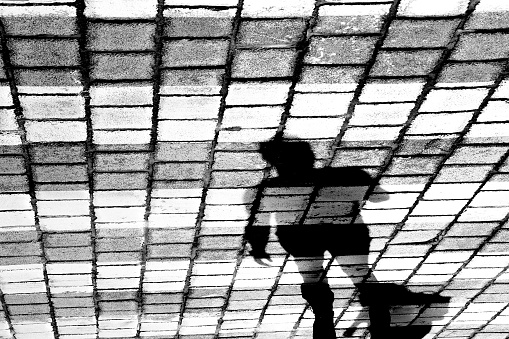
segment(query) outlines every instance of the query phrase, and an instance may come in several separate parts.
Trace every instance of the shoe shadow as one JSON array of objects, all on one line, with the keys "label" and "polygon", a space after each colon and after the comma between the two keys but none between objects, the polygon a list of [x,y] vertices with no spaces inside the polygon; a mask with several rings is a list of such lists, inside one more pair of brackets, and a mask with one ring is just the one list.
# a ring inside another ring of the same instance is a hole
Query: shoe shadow
[{"label": "shoe shadow", "polygon": [[[450,301],[450,297],[441,296],[437,293],[431,293],[413,292],[404,286],[391,283],[366,283],[357,285],[359,292],[359,297],[361,305],[369,308],[370,327],[368,328],[371,335],[371,339],[420,339],[427,335],[432,329],[432,322],[443,318],[447,311],[447,306]],[[442,307],[436,309],[444,312],[434,312],[432,317],[420,318],[419,325],[397,326],[391,326],[391,309],[400,306],[415,305],[428,307],[432,304],[442,304]],[[346,337],[351,337],[356,329],[355,325],[348,329],[342,334]]]}]

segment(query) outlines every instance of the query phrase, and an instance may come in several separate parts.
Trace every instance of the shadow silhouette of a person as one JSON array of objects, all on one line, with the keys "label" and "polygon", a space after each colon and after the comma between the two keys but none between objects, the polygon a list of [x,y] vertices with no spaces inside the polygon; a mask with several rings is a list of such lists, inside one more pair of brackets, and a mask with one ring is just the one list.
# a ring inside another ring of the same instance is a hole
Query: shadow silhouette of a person
[{"label": "shadow silhouette of a person", "polygon": [[[338,262],[342,269],[353,281],[360,293],[361,305],[369,307],[370,332],[373,339],[386,337],[389,332],[391,319],[390,315],[391,297],[380,297],[386,293],[407,291],[406,297],[413,294],[401,286],[390,284],[378,284],[374,275],[370,274],[368,259],[370,240],[368,229],[359,215],[360,207],[365,198],[368,188],[374,184],[369,174],[357,167],[332,168],[314,169],[315,158],[309,143],[299,140],[272,139],[261,143],[259,150],[263,158],[276,169],[278,176],[263,180],[259,187],[253,209],[268,212],[270,220],[246,227],[245,238],[251,247],[250,253],[260,264],[264,264],[264,259],[271,259],[265,249],[269,239],[271,224],[277,224],[276,235],[282,247],[294,257],[299,271],[303,278],[301,289],[302,297],[309,303],[315,316],[313,327],[313,339],[336,339],[333,307],[334,295],[329,286],[323,267],[324,254],[327,250]],[[311,204],[305,216],[304,211],[309,199],[309,194],[313,189],[317,190],[316,198]],[[373,202],[385,201],[389,195],[377,194]],[[267,195],[270,191],[279,190],[287,195],[273,196]],[[293,219],[288,221],[288,214],[293,215]],[[346,261],[355,265],[343,265]]]}]

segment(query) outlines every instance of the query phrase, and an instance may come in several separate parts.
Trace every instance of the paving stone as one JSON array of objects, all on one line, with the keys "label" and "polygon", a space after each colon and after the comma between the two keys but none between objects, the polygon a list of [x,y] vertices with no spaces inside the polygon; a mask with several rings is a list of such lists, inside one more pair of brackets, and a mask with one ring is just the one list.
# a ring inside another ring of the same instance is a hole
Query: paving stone
[{"label": "paving stone", "polygon": [[154,60],[154,54],[120,54],[104,53],[98,54],[94,53],[91,57],[91,71],[90,75],[93,80],[117,80],[140,79],[151,79],[153,74]]},{"label": "paving stone", "polygon": [[261,180],[263,175],[261,171],[237,171],[233,172],[221,171],[212,172],[212,187],[249,187],[257,185]]},{"label": "paving stone", "polygon": [[204,141],[213,140],[215,132],[216,122],[214,121],[190,121],[168,120],[159,121],[158,128],[158,141]]},{"label": "paving stone", "polygon": [[451,56],[451,59],[456,60],[485,60],[501,58],[505,58],[509,50],[509,34],[499,33],[469,33],[461,35],[459,40]]},{"label": "paving stone", "polygon": [[0,6],[0,10],[6,34],[11,35],[27,36],[44,35],[54,35],[67,36],[77,34],[78,30],[76,15],[76,8],[72,6],[61,5],[45,6],[36,6]]},{"label": "paving stone", "polygon": [[389,150],[385,149],[360,150],[352,149],[338,149],[335,154],[331,166],[333,167],[356,166],[381,166],[384,162],[389,153]]},{"label": "paving stone", "polygon": [[171,180],[194,179],[202,179],[204,175],[207,168],[207,163],[157,163],[155,166],[155,172],[154,176],[156,180]]},{"label": "paving stone", "polygon": [[164,69],[161,71],[162,85],[160,90],[161,94],[219,94],[224,74],[224,69],[199,69]]},{"label": "paving stone", "polygon": [[249,0],[244,3],[242,14],[243,17],[262,18],[270,17],[273,18],[298,17],[304,17],[311,16],[314,6],[314,2],[310,0],[296,0],[298,1],[285,0],[279,1],[276,5],[272,2],[264,0],[262,1]]},{"label": "paving stone", "polygon": [[487,85],[491,85],[497,78],[502,69],[502,64],[498,63],[472,63],[462,63],[446,64],[442,70],[438,79],[438,86],[449,86],[449,84],[453,86],[458,84]]},{"label": "paving stone", "polygon": [[457,133],[462,132],[465,127],[473,116],[473,111],[468,113],[436,114],[421,114],[417,115],[407,132],[409,134],[424,134],[447,133]]},{"label": "paving stone", "polygon": [[257,20],[241,21],[237,44],[241,45],[256,46],[271,46],[278,45],[294,46],[302,36],[305,25],[305,19],[294,19],[268,20]]},{"label": "paving stone", "polygon": [[45,254],[49,261],[85,261],[92,260],[92,247],[64,247],[66,248],[60,247],[62,248],[45,248]]},{"label": "paving stone", "polygon": [[264,161],[259,153],[248,153],[226,152],[216,152],[214,155],[214,163],[212,167],[215,170],[238,169],[245,169],[249,170],[256,169],[264,169],[266,166],[266,162]]},{"label": "paving stone", "polygon": [[126,0],[109,0],[105,1],[97,0],[87,0],[85,10],[85,16],[92,18],[117,19],[153,18],[156,16],[156,12],[157,0],[152,0],[147,1],[139,0],[130,1]]},{"label": "paving stone", "polygon": [[38,144],[34,145],[31,145],[30,150],[31,160],[35,163],[82,163],[86,162],[85,151],[85,145],[63,144]]},{"label": "paving stone", "polygon": [[477,110],[489,91],[483,88],[476,88],[474,89],[453,89],[449,90],[441,89],[435,89],[429,92],[419,111],[423,112],[458,111]]},{"label": "paving stone", "polygon": [[319,7],[317,24],[314,28],[314,32],[321,34],[334,34],[347,33],[351,34],[360,33],[377,33],[381,31],[383,22],[390,9],[390,5],[385,4],[355,5],[348,5],[346,4],[341,6],[325,5]]},{"label": "paving stone", "polygon": [[34,180],[38,182],[69,182],[82,181],[84,182],[88,180],[87,170],[86,165],[36,165],[33,166]]},{"label": "paving stone", "polygon": [[465,29],[492,29],[507,28],[509,25],[509,17],[507,12],[509,12],[509,8],[507,7],[507,3],[495,1],[485,1],[480,2],[476,7],[474,12],[469,18],[465,25]]},{"label": "paving stone", "polygon": [[164,36],[177,37],[225,37],[231,35],[233,17],[235,16],[235,9],[218,10],[204,9],[169,8],[167,8],[163,14],[166,19],[164,29]]},{"label": "paving stone", "polygon": [[154,23],[134,23],[96,22],[89,22],[87,34],[87,48],[93,51],[126,51],[151,50],[155,48],[154,39],[155,31],[156,27]]},{"label": "paving stone", "polygon": [[434,172],[443,158],[435,156],[433,157],[397,157],[393,158],[391,163],[388,169],[385,174],[391,175],[406,174],[430,174]]},{"label": "paving stone", "polygon": [[166,244],[164,245],[151,245],[147,246],[148,254],[147,252],[148,258],[160,258],[181,257],[186,257],[190,256],[191,248],[190,244]]},{"label": "paving stone", "polygon": [[134,171],[143,171],[148,169],[149,159],[150,155],[147,153],[95,153],[95,167],[96,171],[110,172],[131,170]]},{"label": "paving stone", "polygon": [[221,125],[222,128],[271,128],[269,127],[275,128],[279,126],[284,110],[282,106],[280,107],[269,106],[267,107],[240,107],[226,108],[223,115],[223,119]]},{"label": "paving stone", "polygon": [[25,173],[25,162],[22,156],[14,156],[12,157],[1,157],[0,160],[0,173],[3,174],[20,174]]},{"label": "paving stone", "polygon": [[209,152],[211,145],[207,142],[186,142],[180,143],[158,142],[156,145],[156,161],[207,161],[209,156]]},{"label": "paving stone", "polygon": [[23,116],[29,119],[48,119],[52,118],[57,119],[72,119],[83,118],[85,117],[84,104],[84,98],[77,96],[20,96],[20,101],[23,108]]},{"label": "paving stone", "polygon": [[421,92],[424,84],[422,81],[413,79],[414,80],[374,80],[368,81],[362,90],[361,96],[358,98],[362,102],[383,102],[406,101],[415,101]]},{"label": "paving stone", "polygon": [[267,83],[257,82],[245,82],[247,83],[231,82],[226,100],[226,105],[254,105],[258,104],[267,105],[285,104],[290,84],[289,82],[271,82]]},{"label": "paving stone", "polygon": [[162,67],[177,67],[208,66],[215,66],[224,65],[226,61],[226,57],[229,44],[228,40],[207,40],[203,39],[189,40],[184,39],[180,40],[172,40],[164,43],[163,50]]},{"label": "paving stone", "polygon": [[437,134],[431,135],[405,136],[400,145],[397,155],[429,155],[448,154],[454,143],[457,140],[458,136],[454,134]]},{"label": "paving stone", "polygon": [[160,119],[214,119],[218,117],[219,112],[220,100],[220,96],[194,96],[184,97],[176,96],[172,97],[166,96],[160,97],[160,111],[158,117]]},{"label": "paving stone", "polygon": [[30,94],[49,94],[53,93],[57,94],[68,93],[79,93],[82,88],[80,84],[81,82],[81,75],[79,71],[74,69],[33,69],[27,68],[29,69],[14,69],[14,77],[18,86],[19,93]]},{"label": "paving stone", "polygon": [[371,56],[376,40],[375,38],[367,37],[350,37],[316,37],[311,39],[309,51],[306,55],[305,60],[306,63],[315,64],[362,64],[367,63]]},{"label": "paving stone", "polygon": [[147,187],[147,173],[98,173],[94,175],[94,189],[144,189]]},{"label": "paving stone", "polygon": [[479,166],[457,166],[452,165],[448,166],[445,166],[440,170],[435,182],[482,182],[488,173],[492,168],[492,166]]},{"label": "paving stone", "polygon": [[462,15],[467,9],[469,2],[468,0],[453,0],[444,4],[437,0],[426,1],[424,0],[402,0],[398,8],[398,15],[403,16],[447,16]]},{"label": "paving stone", "polygon": [[79,121],[50,121],[27,121],[25,124],[27,132],[27,140],[30,142],[63,142],[86,141],[86,126],[85,122]]},{"label": "paving stone", "polygon": [[90,87],[91,104],[92,106],[107,105],[117,106],[136,105],[152,105],[153,90],[151,85],[139,85],[124,83],[125,84],[102,84]]},{"label": "paving stone", "polygon": [[506,152],[506,148],[503,146],[490,147],[486,146],[459,146],[454,152],[448,159],[445,164],[492,164],[497,163]]},{"label": "paving stone", "polygon": [[465,143],[505,143],[509,137],[507,130],[509,125],[505,123],[494,123],[490,124],[473,124],[465,137]]},{"label": "paving stone", "polygon": [[503,121],[507,121],[509,117],[508,117],[506,113],[509,103],[505,101],[489,101],[486,106],[482,111],[477,120],[479,122]]},{"label": "paving stone", "polygon": [[405,123],[411,111],[414,107],[412,103],[406,104],[359,104],[355,106],[354,112],[349,124],[351,126],[378,125],[401,125]]},{"label": "paving stone", "polygon": [[387,37],[384,41],[384,47],[420,47],[424,48],[437,47],[445,47],[451,38],[460,20],[459,19],[441,20],[407,20],[395,19],[390,25]]},{"label": "paving stone", "polygon": [[292,76],[293,70],[293,66],[296,55],[296,51],[291,49],[261,49],[259,50],[240,50],[236,53],[233,61],[232,72],[232,77],[247,78],[270,77],[288,77]]},{"label": "paving stone", "polygon": [[64,40],[48,39],[43,40],[15,39],[9,39],[9,45],[11,52],[11,60],[14,66],[79,66],[79,58],[78,54],[79,48],[77,40],[72,40],[68,39]]},{"label": "paving stone", "polygon": [[442,54],[441,51],[381,51],[378,54],[374,65],[370,73],[371,76],[395,76],[426,75],[433,70]]},{"label": "paving stone", "polygon": [[306,92],[347,92],[355,90],[364,70],[363,67],[347,66],[304,66],[301,75],[300,81],[296,86],[296,90]]}]

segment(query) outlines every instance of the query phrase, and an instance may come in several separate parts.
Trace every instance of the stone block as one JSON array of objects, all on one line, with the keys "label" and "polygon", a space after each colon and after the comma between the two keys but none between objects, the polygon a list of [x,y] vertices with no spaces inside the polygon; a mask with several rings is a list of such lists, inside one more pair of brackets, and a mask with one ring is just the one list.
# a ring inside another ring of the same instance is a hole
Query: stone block
[{"label": "stone block", "polygon": [[181,67],[204,66],[217,66],[225,64],[228,50],[229,42],[228,40],[211,40],[199,39],[191,40],[184,39],[180,40],[174,40],[166,41],[163,46],[162,67]]},{"label": "stone block", "polygon": [[433,51],[382,51],[378,53],[375,63],[370,73],[371,76],[405,76],[426,75],[431,72],[436,65],[442,55],[441,51]]},{"label": "stone block", "polygon": [[214,159],[213,170],[240,169],[245,169],[249,170],[256,169],[263,169],[266,167],[266,163],[258,152],[254,153],[227,152],[226,152],[215,152]]},{"label": "stone block", "polygon": [[93,141],[96,151],[149,151],[150,147],[151,134],[151,130],[147,129],[148,130],[126,130],[114,131],[110,130],[108,131],[94,131],[93,136]]},{"label": "stone block", "polygon": [[38,201],[37,203],[39,216],[43,217],[46,216],[75,216],[88,215],[90,212],[90,203],[86,200],[62,200],[60,201]]},{"label": "stone block", "polygon": [[451,60],[478,60],[501,59],[506,58],[507,54],[509,51],[509,34],[500,32],[496,33],[465,33],[461,35],[457,44],[451,56]]},{"label": "stone block", "polygon": [[161,258],[182,257],[189,257],[191,252],[191,248],[190,244],[166,244],[164,245],[148,245],[147,248],[148,254],[147,252],[148,258]]},{"label": "stone block", "polygon": [[57,94],[74,93],[78,94],[82,89],[81,82],[82,78],[79,70],[73,69],[60,69],[56,68],[50,69],[35,69],[28,68],[24,69],[14,69],[14,78],[18,87],[19,93],[30,94],[49,94],[53,93]]},{"label": "stone block", "polygon": [[503,156],[507,150],[507,148],[503,146],[464,146],[464,145],[457,148],[454,152],[448,159],[445,164],[468,164],[466,163],[475,164],[494,164],[500,161]]},{"label": "stone block", "polygon": [[30,119],[58,119],[62,120],[67,119],[76,119],[85,117],[84,100],[81,96],[28,96],[22,95],[19,97],[23,112],[23,117]]},{"label": "stone block", "polygon": [[134,173],[96,173],[94,176],[94,189],[146,189],[147,185],[147,173],[132,172]]},{"label": "stone block", "polygon": [[290,117],[287,121],[284,133],[289,136],[295,136],[299,138],[308,138],[312,139],[329,138],[335,138],[339,132],[343,122],[344,118],[296,118]]},{"label": "stone block", "polygon": [[164,11],[165,21],[163,35],[171,37],[226,37],[231,34],[233,19],[236,9],[226,9],[220,10],[188,8],[169,8]]},{"label": "stone block", "polygon": [[153,101],[153,89],[151,85],[138,85],[127,83],[116,83],[114,84],[106,84],[92,85],[90,89],[91,105],[94,106],[106,105],[117,106],[146,105],[152,105]]},{"label": "stone block", "polygon": [[478,3],[473,14],[469,18],[465,25],[465,28],[470,30],[481,29],[503,29],[509,27],[509,8],[507,2],[491,1],[485,1]]},{"label": "stone block", "polygon": [[255,49],[251,50],[241,49],[235,55],[232,68],[232,76],[237,78],[282,77],[291,77],[293,73],[293,68],[296,55],[296,51],[292,49]]},{"label": "stone block", "polygon": [[311,16],[314,6],[314,1],[310,0],[281,0],[276,3],[266,0],[249,0],[244,3],[242,14],[242,17],[261,18],[277,18],[300,17],[306,17]]},{"label": "stone block", "polygon": [[87,49],[94,51],[143,51],[155,49],[155,44],[154,40],[156,25],[153,23],[134,23],[96,22],[89,22],[87,34]]},{"label": "stone block", "polygon": [[505,123],[492,123],[490,124],[473,124],[468,132],[465,137],[465,143],[505,143],[509,140],[509,131],[508,133],[509,124]]},{"label": "stone block", "polygon": [[466,113],[454,113],[450,114],[446,113],[438,114],[421,114],[417,115],[406,134],[425,134],[448,133],[461,133],[472,117],[474,112],[468,112]]},{"label": "stone block", "polygon": [[402,0],[398,8],[397,16],[413,16],[417,17],[424,16],[422,17],[431,16],[449,16],[462,15],[466,11],[469,4],[469,0],[452,0],[444,3],[439,0]]},{"label": "stone block", "polygon": [[425,100],[419,110],[421,112],[433,112],[456,111],[461,111],[474,110],[478,109],[480,105],[488,93],[488,89],[482,88],[473,88],[471,89],[434,89],[429,92]]},{"label": "stone block", "polygon": [[85,261],[92,260],[92,247],[69,247],[51,248],[51,247],[45,249],[46,258],[50,261],[71,261],[69,262],[78,261]]},{"label": "stone block", "polygon": [[99,0],[86,0],[85,16],[91,18],[116,19],[146,19],[155,18],[157,10],[157,0],[105,0],[107,1]]},{"label": "stone block", "polygon": [[88,181],[87,166],[85,165],[35,165],[31,168],[33,169],[34,180],[37,182],[58,182],[56,183],[65,182],[73,182],[80,181],[84,182]]},{"label": "stone block", "polygon": [[361,167],[366,166],[370,167],[373,166],[382,166],[390,152],[388,149],[369,149],[365,150],[349,149],[338,149],[335,154],[331,166],[334,167],[357,166]]},{"label": "stone block", "polygon": [[160,90],[161,94],[189,94],[193,95],[200,94],[220,94],[225,70],[221,69],[201,69],[164,69],[161,71],[162,85]]},{"label": "stone block", "polygon": [[26,175],[0,175],[0,192],[28,192],[28,183]]},{"label": "stone block", "polygon": [[32,144],[30,147],[30,153],[32,162],[37,163],[82,163],[86,162],[85,149],[85,144],[78,145],[72,144]]},{"label": "stone block", "polygon": [[387,175],[403,175],[428,174],[433,174],[441,161],[442,161],[442,157],[434,156],[432,157],[394,157],[388,169],[385,173]]},{"label": "stone block", "polygon": [[211,187],[251,187],[255,186],[260,183],[263,176],[263,171],[216,171],[212,173],[212,178]]},{"label": "stone block", "polygon": [[283,106],[277,107],[271,106],[269,107],[237,107],[227,108],[224,112],[223,118],[221,126],[223,129],[230,128],[271,128],[269,127],[275,128],[279,126],[283,112]]},{"label": "stone block", "polygon": [[96,171],[106,172],[125,171],[143,171],[148,169],[149,159],[150,155],[147,153],[140,153],[136,152],[128,153],[101,153],[97,152],[95,155],[95,163],[94,167]]},{"label": "stone block", "polygon": [[228,94],[226,98],[226,105],[272,105],[285,104],[290,86],[290,82],[277,81],[279,82],[233,82],[230,84]]},{"label": "stone block", "polygon": [[350,126],[381,125],[402,125],[406,122],[409,115],[414,106],[412,103],[404,103],[400,104],[394,103],[396,104],[357,104],[355,107],[354,112],[349,124]]},{"label": "stone block", "polygon": [[400,144],[397,155],[429,155],[448,154],[449,150],[452,148],[458,137],[456,134],[431,134],[429,135],[421,135],[415,136],[409,135],[404,137]]},{"label": "stone block", "polygon": [[508,121],[509,117],[506,113],[509,108],[509,102],[503,101],[489,101],[478,117],[477,121],[480,122],[503,121]]},{"label": "stone block", "polygon": [[91,110],[92,114],[91,115],[92,125],[94,129],[103,129],[107,130],[112,129],[137,129],[141,128],[150,129],[152,125],[152,109],[149,107],[115,107],[111,108],[101,107],[92,107]]},{"label": "stone block", "polygon": [[25,124],[27,132],[27,140],[30,142],[65,142],[86,141],[86,123],[82,121],[28,121]]},{"label": "stone block", "polygon": [[12,156],[8,157],[6,156],[2,156],[4,157],[0,157],[0,173],[3,174],[20,174],[25,173],[25,162],[23,157],[19,156]]},{"label": "stone block", "polygon": [[207,161],[208,159],[211,146],[211,143],[207,142],[184,142],[180,143],[176,142],[175,143],[165,142],[158,142],[156,145],[156,161]]},{"label": "stone block", "polygon": [[386,15],[389,13],[390,5],[386,4],[365,4],[351,5],[345,4],[341,6],[329,5],[323,5],[319,7],[318,18],[317,23],[313,31],[319,34],[345,34],[368,33],[376,33],[380,32]]},{"label": "stone block", "polygon": [[207,167],[207,163],[155,163],[155,172],[154,176],[155,180],[175,180],[198,179],[202,179],[205,174]]},{"label": "stone block", "polygon": [[492,166],[486,165],[472,165],[466,166],[452,165],[448,165],[450,166],[445,166],[440,170],[436,179],[436,182],[444,183],[449,182],[479,182],[483,181],[486,177],[488,173],[492,168]]},{"label": "stone block", "polygon": [[310,42],[309,51],[306,55],[305,62],[309,64],[364,64],[368,62],[371,57],[376,42],[376,38],[370,37],[345,36],[343,37],[313,37]]},{"label": "stone block", "polygon": [[158,133],[157,137],[158,141],[204,141],[213,140],[215,134],[216,122],[214,121],[191,121],[169,120],[161,120],[158,125]]},{"label": "stone block", "polygon": [[424,83],[422,80],[411,79],[413,80],[371,80],[366,83],[359,98],[360,102],[387,102],[410,101],[415,101],[421,93]]},{"label": "stone block", "polygon": [[460,63],[446,64],[442,70],[438,78],[438,82],[437,86],[456,86],[459,84],[463,84],[480,86],[485,85],[492,85],[499,75],[502,70],[503,64],[496,62],[486,62],[482,63],[478,62],[469,62],[465,63]]},{"label": "stone block", "polygon": [[153,244],[160,243],[192,243],[194,239],[195,231],[194,229],[153,229],[149,231],[149,243]]},{"label": "stone block", "polygon": [[158,118],[161,119],[214,119],[218,118],[221,97],[217,96],[160,96],[160,104]]},{"label": "stone block", "polygon": [[112,53],[93,53],[91,57],[91,69],[90,76],[92,80],[128,80],[151,79],[153,75],[154,59],[154,55],[151,53],[144,54]]},{"label": "stone block", "polygon": [[11,51],[11,61],[14,66],[79,66],[79,45],[77,39],[39,39],[35,40],[25,39],[9,39],[9,47]]},{"label": "stone block", "polygon": [[88,233],[64,233],[56,234],[58,233],[46,234],[44,236],[44,247],[58,247],[81,246],[91,246],[91,234],[87,232]]},{"label": "stone block", "polygon": [[364,71],[364,67],[348,66],[304,66],[301,75],[300,81],[296,86],[296,90],[303,92],[352,92],[356,89],[358,82]]},{"label": "stone block", "polygon": [[78,34],[78,30],[76,14],[76,8],[73,6],[62,5],[42,6],[34,4],[33,6],[0,6],[0,11],[6,35],[28,36],[45,35],[51,35],[66,36]]},{"label": "stone block", "polygon": [[296,18],[294,19],[268,20],[255,20],[241,21],[238,37],[237,44],[251,46],[278,46],[282,45],[289,46],[294,46],[302,37],[305,26],[305,20]]},{"label": "stone block", "polygon": [[383,45],[385,47],[419,47],[423,48],[438,47],[445,47],[449,42],[459,23],[460,19],[451,19],[449,20],[394,20],[391,24],[386,38]]}]

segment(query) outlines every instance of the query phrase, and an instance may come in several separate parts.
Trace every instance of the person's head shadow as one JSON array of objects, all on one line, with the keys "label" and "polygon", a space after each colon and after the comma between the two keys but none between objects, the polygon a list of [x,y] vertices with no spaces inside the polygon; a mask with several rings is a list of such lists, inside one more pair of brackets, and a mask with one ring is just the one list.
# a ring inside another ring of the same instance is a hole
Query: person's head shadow
[{"label": "person's head shadow", "polygon": [[[432,322],[443,318],[447,312],[447,307],[450,301],[450,297],[442,296],[437,293],[431,293],[413,292],[404,286],[391,283],[365,283],[357,286],[359,293],[359,299],[362,306],[369,307],[369,312],[370,324],[369,329],[372,339],[383,339],[387,338],[396,339],[420,339],[427,335],[432,329]],[[428,307],[434,304],[440,304],[440,307],[436,308],[431,317],[420,317],[418,325],[413,323],[406,326],[391,326],[392,322],[389,310],[410,305]],[[351,337],[356,329],[356,323],[342,334],[346,337]]]}]

